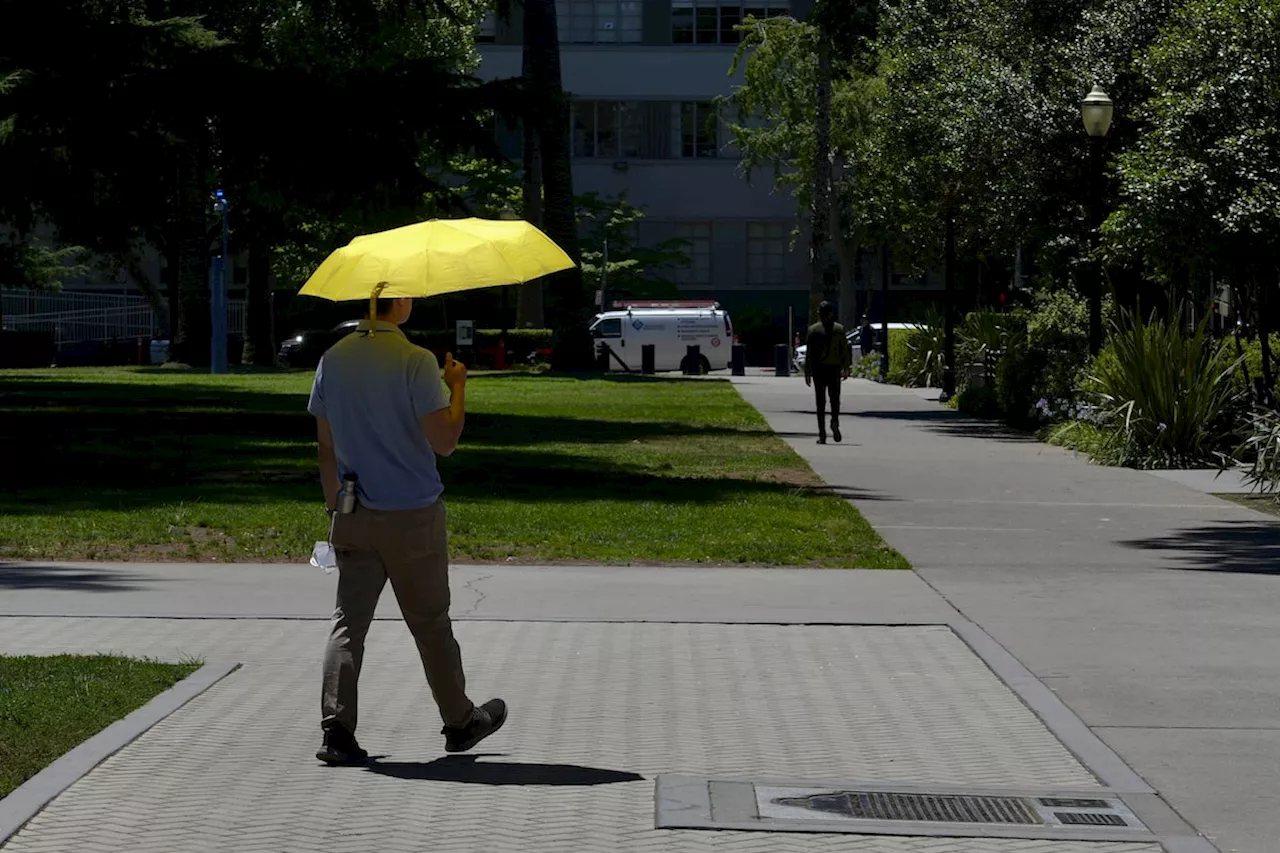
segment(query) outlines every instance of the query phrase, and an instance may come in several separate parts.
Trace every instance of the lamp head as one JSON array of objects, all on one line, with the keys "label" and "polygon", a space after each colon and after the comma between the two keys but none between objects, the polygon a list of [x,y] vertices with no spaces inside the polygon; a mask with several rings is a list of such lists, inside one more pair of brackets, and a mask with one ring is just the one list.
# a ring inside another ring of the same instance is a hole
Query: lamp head
[{"label": "lamp head", "polygon": [[1094,85],[1092,89],[1081,103],[1081,115],[1086,130],[1090,137],[1098,138],[1105,137],[1108,132],[1112,121],[1114,105],[1112,99],[1098,85]]}]

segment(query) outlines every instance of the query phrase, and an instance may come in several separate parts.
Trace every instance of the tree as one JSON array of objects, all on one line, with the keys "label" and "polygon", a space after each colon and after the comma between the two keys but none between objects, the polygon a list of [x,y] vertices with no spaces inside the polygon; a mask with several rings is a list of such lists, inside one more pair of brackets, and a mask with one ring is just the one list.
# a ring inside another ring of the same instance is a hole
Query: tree
[{"label": "tree", "polygon": [[636,246],[634,237],[635,226],[644,216],[643,211],[631,205],[624,194],[614,197],[603,197],[596,193],[578,195],[576,216],[582,237],[582,271],[584,280],[592,290],[603,292],[605,302],[620,298],[677,298],[680,290],[674,282],[662,276],[667,270],[689,267],[688,241],[676,238],[666,240],[654,246]]},{"label": "tree", "polygon": [[6,177],[0,188],[0,219],[16,231],[19,242],[27,240],[38,228],[52,226],[57,243],[83,246],[112,263],[133,269],[144,293],[159,303],[156,285],[137,273],[139,254],[147,243],[163,248],[173,183],[167,180],[166,163],[188,143],[181,130],[192,126],[190,106],[209,99],[221,43],[194,18],[148,17],[143,2],[75,2],[52,0],[26,7],[0,33],[0,170]]},{"label": "tree", "polygon": [[[247,355],[263,363],[271,358],[266,288],[277,248],[302,234],[302,243],[322,233],[352,236],[375,222],[397,225],[418,217],[432,194],[448,195],[427,168],[458,147],[497,152],[485,121],[488,94],[503,87],[486,87],[459,72],[476,60],[471,27],[484,11],[478,1],[385,3],[380,0],[340,0],[303,4],[270,0],[67,3],[38,4],[0,38],[0,55],[14,67],[1,69],[0,113],[9,129],[0,157],[5,173],[24,176],[0,189],[0,218],[14,222],[23,234],[41,221],[54,224],[64,241],[73,240],[122,263],[148,243],[163,252],[166,264],[175,350],[193,364],[208,359],[208,269],[217,229],[209,214],[214,186],[226,189],[233,206],[233,256],[247,250],[254,273],[250,277]],[[158,301],[160,289],[144,280],[144,288]]]},{"label": "tree", "polygon": [[[574,196],[575,232],[580,234],[581,268],[585,286],[597,291],[607,282],[607,293],[617,297],[662,298],[678,296],[678,288],[661,274],[669,270],[689,266],[688,241],[674,238],[649,247],[635,244],[635,226],[646,214],[627,200],[626,195],[606,196],[594,192]],[[463,181],[454,187],[456,197],[466,214],[494,218],[512,215],[524,199],[524,169],[517,170],[514,165],[475,157],[453,159],[447,166],[448,172]],[[539,284],[534,281],[520,290]]]},{"label": "tree", "polygon": [[[524,46],[527,74],[528,119],[538,128],[538,157],[541,167],[543,229],[576,263],[581,259],[576,226],[569,137],[570,127],[569,101],[562,88],[556,5],[555,0],[524,0]],[[593,345],[589,334],[590,304],[580,267],[550,276],[545,290],[555,335],[553,363],[557,368],[573,370],[588,368],[593,360]]]},{"label": "tree", "polygon": [[[0,245],[0,288],[8,287],[58,291],[66,280],[87,274],[90,270],[85,264],[85,250],[81,247],[52,248],[39,241],[33,240],[21,243],[11,240],[1,240]],[[3,329],[3,306],[0,304],[0,329]]]},{"label": "tree", "polygon": [[1264,383],[1275,386],[1268,343],[1280,265],[1280,86],[1280,0],[1259,0],[1245,5],[1214,0],[1194,0],[1177,9],[1141,58],[1140,69],[1153,94],[1138,111],[1147,129],[1132,148],[1117,158],[1121,203],[1105,225],[1111,254],[1139,261],[1167,285],[1195,299],[1204,295],[1202,280],[1211,270],[1233,283],[1262,339]]},{"label": "tree", "polygon": [[828,238],[834,243],[840,271],[842,313],[853,311],[852,285],[858,244],[863,235],[852,216],[848,198],[851,172],[869,124],[870,110],[878,82],[863,70],[862,37],[851,36],[845,31],[870,32],[865,12],[853,12],[838,29],[827,25],[840,6],[833,2],[820,11],[823,25],[799,22],[791,18],[749,19],[739,29],[744,35],[728,73],[743,73],[743,84],[719,102],[742,156],[741,169],[749,181],[760,168],[770,169],[775,188],[791,192],[810,231],[813,272],[810,294],[811,309],[825,294],[826,245]]},{"label": "tree", "polygon": [[[309,239],[324,233],[343,242],[358,232],[402,224],[439,211],[438,198],[448,193],[426,164],[441,160],[455,150],[479,147],[495,154],[492,137],[482,121],[488,90],[463,74],[477,63],[472,29],[485,10],[478,0],[451,3],[415,2],[389,4],[368,0],[334,0],[305,4],[266,0],[214,4],[206,21],[233,44],[238,73],[230,85],[247,96],[227,98],[216,116],[219,179],[238,202],[234,243],[250,260],[245,360],[268,364],[275,358],[269,337],[269,282],[277,252],[304,228]],[[265,101],[278,106],[265,116],[258,105]],[[332,116],[318,126],[316,116]]]}]

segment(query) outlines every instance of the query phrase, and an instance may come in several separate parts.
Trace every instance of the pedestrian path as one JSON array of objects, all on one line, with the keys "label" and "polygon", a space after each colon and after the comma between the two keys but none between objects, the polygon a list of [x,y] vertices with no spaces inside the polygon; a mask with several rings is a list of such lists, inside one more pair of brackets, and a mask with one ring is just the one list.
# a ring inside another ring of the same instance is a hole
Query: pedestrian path
[{"label": "pedestrian path", "polygon": [[6,853],[89,851],[572,851],[952,851],[956,853],[1156,853],[1154,845],[664,830],[654,829],[654,778],[670,772],[754,778],[879,779],[905,782],[1098,788],[1098,781],[952,631],[943,625],[890,627],[470,621],[458,624],[471,687],[479,697],[501,692],[512,705],[512,721],[475,756],[443,758],[435,715],[407,632],[401,622],[378,622],[371,635],[362,687],[361,739],[379,761],[370,769],[321,767],[309,757],[317,741],[317,658],[325,632],[323,621],[0,617],[0,650],[32,653],[107,650],[130,654],[241,660],[245,665],[101,765],[46,808],[3,848]]},{"label": "pedestrian path", "polygon": [[928,393],[854,379],[845,385],[844,444],[817,446],[813,394],[799,379],[736,378],[739,391],[828,483],[851,499],[873,525],[947,601],[1006,647],[1223,851],[1264,851],[1280,844],[1280,818],[1272,805],[1280,794],[1280,526],[1275,519],[1213,497],[1191,486],[1143,472],[1101,467],[993,424],[970,420],[937,404]]}]

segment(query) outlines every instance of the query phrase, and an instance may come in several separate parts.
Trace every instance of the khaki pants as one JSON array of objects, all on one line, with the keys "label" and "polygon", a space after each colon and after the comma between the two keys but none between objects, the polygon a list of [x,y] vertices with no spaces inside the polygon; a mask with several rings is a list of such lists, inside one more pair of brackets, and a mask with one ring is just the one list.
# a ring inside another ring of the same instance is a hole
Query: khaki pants
[{"label": "khaki pants", "polygon": [[459,646],[454,637],[449,615],[450,599],[445,506],[439,503],[421,510],[381,511],[360,507],[353,513],[336,515],[333,538],[339,573],[336,605],[323,666],[322,725],[327,727],[336,722],[354,734],[357,723],[357,684],[362,663],[365,641],[383,587],[390,581],[406,623],[416,643],[433,697],[446,725],[462,725],[469,719],[473,706],[467,696]]}]

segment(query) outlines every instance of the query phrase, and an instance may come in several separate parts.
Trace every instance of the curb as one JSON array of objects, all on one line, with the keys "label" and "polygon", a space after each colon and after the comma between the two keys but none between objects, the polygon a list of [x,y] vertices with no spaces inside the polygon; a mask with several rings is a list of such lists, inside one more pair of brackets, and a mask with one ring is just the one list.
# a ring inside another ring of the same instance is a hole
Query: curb
[{"label": "curb", "polygon": [[115,722],[57,759],[0,801],[0,847],[55,798],[105,760],[128,745],[154,726],[240,667],[240,663],[206,664],[194,673],[158,695],[141,707]]}]

